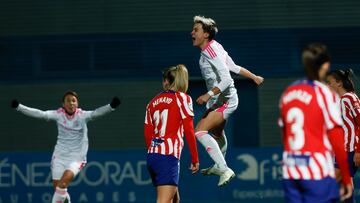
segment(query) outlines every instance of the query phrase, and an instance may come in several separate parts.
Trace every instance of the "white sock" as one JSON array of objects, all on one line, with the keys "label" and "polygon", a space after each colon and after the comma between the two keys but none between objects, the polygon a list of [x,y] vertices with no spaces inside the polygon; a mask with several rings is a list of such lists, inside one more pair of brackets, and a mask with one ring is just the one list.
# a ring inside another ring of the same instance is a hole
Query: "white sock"
[{"label": "white sock", "polygon": [[217,142],[216,141],[212,136],[208,134],[208,131],[199,131],[195,133],[195,137],[196,136],[198,141],[204,146],[207,152],[213,160],[217,166],[220,170],[224,170],[227,168],[226,163],[226,162],[222,153]]},{"label": "white sock", "polygon": [[55,192],[52,199],[52,203],[63,203],[67,196],[67,188],[62,188],[56,187]]},{"label": "white sock", "polygon": [[66,195],[67,194],[66,198],[68,201],[68,203],[71,203],[71,201],[69,193],[67,191]]},{"label": "white sock", "polygon": [[215,139],[217,142],[222,153],[224,157],[225,158],[227,150],[227,138],[224,131],[223,131],[221,136],[220,137],[216,137]]}]

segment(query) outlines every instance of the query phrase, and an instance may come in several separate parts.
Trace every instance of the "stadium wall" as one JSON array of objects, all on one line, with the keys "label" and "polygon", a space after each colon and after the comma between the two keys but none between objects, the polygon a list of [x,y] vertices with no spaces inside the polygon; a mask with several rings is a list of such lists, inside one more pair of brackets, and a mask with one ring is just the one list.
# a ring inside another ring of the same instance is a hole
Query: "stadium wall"
[{"label": "stadium wall", "polygon": [[[195,77],[200,77],[200,71],[198,66],[199,50],[191,45],[190,29],[186,32],[159,32],[137,33],[70,35],[0,37],[0,82],[44,80],[104,79],[113,78],[118,78],[130,80],[156,78],[161,70],[170,65],[181,63],[185,64],[189,68],[190,76]],[[347,27],[340,30],[336,28],[301,28],[234,30],[227,30],[219,33],[217,40],[221,42],[236,63],[247,68],[255,73],[268,77],[285,77],[302,75],[300,57],[302,48],[311,42],[317,41],[327,44],[331,52],[333,67],[352,67],[356,72],[360,70],[358,55],[360,44],[360,27]]]},{"label": "stadium wall", "polygon": [[[3,116],[0,117],[0,128],[2,141],[0,143],[0,151],[52,151],[56,141],[57,131],[55,123],[28,117],[10,108],[10,103],[12,99],[17,99],[25,105],[43,110],[54,110],[60,107],[62,95],[68,90],[74,90],[79,94],[80,100],[80,107],[86,110],[92,110],[96,108],[109,103],[113,96],[119,96],[123,103],[112,113],[88,123],[90,150],[144,149],[143,128],[146,104],[158,93],[161,91],[161,74],[158,73],[160,79],[145,81],[105,81],[101,82],[97,81],[75,82],[35,82],[23,84],[11,85],[0,85],[0,94],[5,96],[0,98],[0,109]],[[239,92],[240,102],[240,106],[233,117],[229,121],[227,125],[227,134],[229,141],[233,146],[244,147],[258,146],[259,142],[257,92],[257,88],[253,81],[237,79],[235,83]],[[195,125],[201,117],[204,110],[204,106],[197,105],[195,101],[197,97],[206,92],[205,85],[202,79],[191,79],[189,94],[193,97],[195,116]]]},{"label": "stadium wall", "polygon": [[[227,155],[227,161],[237,175],[229,184],[221,188],[217,187],[218,176],[203,176],[199,173],[192,175],[188,168],[190,161],[190,156],[185,146],[181,162],[179,189],[182,203],[236,203],[240,202],[247,203],[285,203],[282,185],[281,148],[277,147],[269,148],[259,148],[231,149]],[[76,177],[68,189],[73,203],[111,203],[126,202],[147,203],[155,201],[156,193],[146,168],[146,150],[119,150],[117,151],[91,151],[88,156],[88,163],[81,173]],[[23,203],[50,203],[53,191],[49,167],[50,165],[51,153],[39,152],[12,152],[8,153],[0,153],[0,168],[1,172],[0,181],[0,202]],[[210,159],[204,150],[199,150],[202,167],[206,167],[211,164]],[[356,200],[360,201],[360,190],[356,187],[354,192]],[[355,183],[360,181],[360,177],[358,173],[354,178]]]},{"label": "stadium wall", "polygon": [[192,17],[199,14],[213,17],[220,26],[220,30],[278,28],[308,28],[331,27],[355,27],[360,25],[359,1],[355,0],[335,1],[319,0],[315,1],[309,0],[296,1],[290,0],[262,0],[244,1],[233,0],[213,1],[191,0],[174,1],[158,0],[149,1],[145,0],[129,1],[118,1],[114,0],[100,1],[95,0],[63,1],[52,1],[40,0],[35,2],[23,0],[14,1],[10,0],[3,0],[0,9],[0,20],[5,23],[0,23],[0,36],[37,35],[60,35],[94,33],[109,33],[187,31],[191,30]]}]

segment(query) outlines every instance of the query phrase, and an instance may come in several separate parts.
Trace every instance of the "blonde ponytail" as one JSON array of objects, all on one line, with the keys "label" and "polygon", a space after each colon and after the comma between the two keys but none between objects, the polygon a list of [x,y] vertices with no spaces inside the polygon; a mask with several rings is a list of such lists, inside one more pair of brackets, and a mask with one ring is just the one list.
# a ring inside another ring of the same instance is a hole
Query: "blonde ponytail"
[{"label": "blonde ponytail", "polygon": [[179,91],[185,93],[187,92],[188,88],[188,72],[186,66],[182,64],[178,64],[180,65],[173,66],[166,69],[163,73],[163,80],[168,80],[169,84],[169,85],[165,87],[166,89],[175,91]]}]

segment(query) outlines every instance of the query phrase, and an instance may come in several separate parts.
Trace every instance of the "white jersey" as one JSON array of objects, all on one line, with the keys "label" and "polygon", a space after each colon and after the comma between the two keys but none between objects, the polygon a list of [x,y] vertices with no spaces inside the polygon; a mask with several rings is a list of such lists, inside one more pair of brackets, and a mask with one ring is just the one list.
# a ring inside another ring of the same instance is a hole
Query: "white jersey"
[{"label": "white jersey", "polygon": [[66,160],[81,161],[86,161],[86,157],[88,149],[88,135],[87,122],[93,119],[106,114],[114,110],[109,104],[99,108],[93,111],[85,111],[79,108],[76,111],[73,115],[69,116],[62,107],[57,110],[51,110],[43,111],[38,109],[30,108],[21,104],[20,103],[16,110],[28,116],[36,118],[44,119],[48,121],[56,121],[58,129],[58,133],[57,142],[54,150],[53,157],[60,159]]},{"label": "white jersey", "polygon": [[205,80],[208,91],[215,87],[219,88],[221,92],[220,94],[216,95],[209,100],[207,104],[207,108],[209,108],[216,103],[223,103],[228,101],[232,97],[237,97],[237,92],[235,87],[234,82],[230,74],[230,70],[231,71],[239,75],[241,67],[235,64],[232,59],[219,43],[212,39],[207,45],[201,52],[199,63],[203,79]]}]

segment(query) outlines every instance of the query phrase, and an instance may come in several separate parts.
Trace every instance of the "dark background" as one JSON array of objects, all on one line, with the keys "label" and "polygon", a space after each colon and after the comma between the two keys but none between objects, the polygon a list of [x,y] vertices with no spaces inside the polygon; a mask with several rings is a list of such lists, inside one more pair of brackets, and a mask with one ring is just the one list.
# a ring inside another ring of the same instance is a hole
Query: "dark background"
[{"label": "dark background", "polygon": [[[255,147],[280,146],[281,142],[277,121],[278,111],[277,103],[282,90],[292,80],[302,77],[300,58],[301,49],[310,42],[322,42],[328,46],[332,55],[332,68],[352,68],[356,75],[360,70],[359,48],[360,44],[360,2],[355,0],[350,1],[320,0],[316,1],[274,0],[259,0],[255,1],[243,0],[207,1],[195,0],[169,1],[163,0],[149,1],[111,0],[47,1],[3,0],[0,4],[0,109],[2,115],[0,119],[0,151],[51,151],[55,143],[57,132],[55,124],[27,117],[11,109],[9,104],[12,98],[16,98],[26,105],[44,110],[60,108],[62,94],[68,90],[78,91],[80,98],[80,108],[90,110],[110,102],[111,98],[116,95],[122,99],[122,105],[113,113],[90,123],[89,130],[90,150],[140,149],[144,147],[143,136],[143,126],[145,106],[154,95],[161,90],[161,70],[166,67],[181,63],[188,67],[191,78],[189,93],[194,100],[205,91],[205,85],[201,78],[198,62],[200,54],[198,49],[192,46],[190,34],[193,24],[192,17],[199,14],[215,18],[220,30],[216,38],[229,53],[236,63],[266,78],[264,85],[258,88],[252,81],[238,76],[234,76],[240,99],[239,108],[229,121],[226,130],[231,147]],[[195,124],[204,108],[195,104]]]}]

